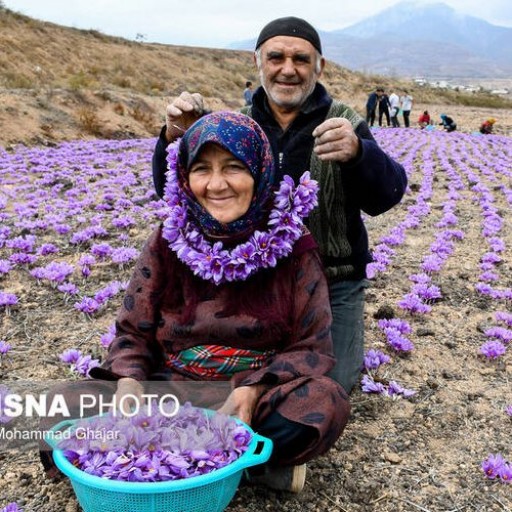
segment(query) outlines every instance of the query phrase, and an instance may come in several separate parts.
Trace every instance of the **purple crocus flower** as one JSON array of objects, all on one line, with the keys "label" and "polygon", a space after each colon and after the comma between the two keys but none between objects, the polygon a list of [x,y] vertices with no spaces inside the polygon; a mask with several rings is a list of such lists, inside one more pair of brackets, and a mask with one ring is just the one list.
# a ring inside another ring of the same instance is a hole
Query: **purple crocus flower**
[{"label": "purple crocus flower", "polygon": [[44,256],[58,253],[59,251],[58,247],[54,244],[50,243],[46,243],[42,245],[41,245],[37,252],[41,255]]},{"label": "purple crocus flower", "polygon": [[95,298],[98,302],[102,303],[115,296],[123,289],[123,284],[119,281],[113,281],[108,283],[104,288],[95,294]]},{"label": "purple crocus flower", "polygon": [[372,377],[368,375],[364,375],[361,381],[362,389],[363,393],[372,393],[379,394],[384,393],[386,389],[384,384],[375,382]]},{"label": "purple crocus flower", "polygon": [[511,404],[507,406],[505,410],[506,414],[507,414],[512,417],[512,404]]},{"label": "purple crocus flower", "polygon": [[102,335],[101,335],[100,339],[100,343],[103,348],[108,348],[111,343],[115,337],[116,332],[116,328],[115,323],[114,323],[109,326],[109,327],[108,331]]},{"label": "purple crocus flower", "polygon": [[82,256],[81,256],[78,262],[79,266],[91,266],[95,264],[96,260],[94,256],[90,254],[86,254]]},{"label": "purple crocus flower", "polygon": [[113,248],[107,243],[99,243],[97,244],[93,244],[90,250],[91,254],[97,257],[101,260],[103,260],[110,256],[113,250]]},{"label": "purple crocus flower", "polygon": [[512,327],[512,313],[511,313],[500,311],[501,312],[496,312],[495,317],[497,321],[505,322],[508,326]]},{"label": "purple crocus flower", "polygon": [[409,397],[415,395],[416,391],[405,388],[400,385],[395,381],[390,381],[386,391],[386,394],[391,397],[400,396],[405,397]]},{"label": "purple crocus flower", "polygon": [[118,248],[112,250],[111,257],[112,261],[122,267],[124,264],[134,260],[139,256],[139,251],[134,248]]},{"label": "purple crocus flower", "polygon": [[390,319],[382,319],[378,321],[378,325],[380,329],[384,329],[389,328],[394,329],[398,331],[402,334],[409,334],[413,331],[410,325],[407,321],[396,318]]},{"label": "purple crocus flower", "polygon": [[502,342],[506,344],[510,343],[512,340],[512,330],[502,327],[495,326],[485,330],[484,334],[488,337]]},{"label": "purple crocus flower", "polygon": [[91,355],[81,355],[71,366],[72,371],[76,372],[78,375],[88,377],[91,369],[100,365],[99,360],[93,359]]},{"label": "purple crocus flower", "polygon": [[499,341],[491,340],[484,343],[480,348],[480,353],[489,359],[496,359],[504,355],[506,351],[506,347]]},{"label": "purple crocus flower", "polygon": [[97,311],[101,306],[95,299],[89,297],[85,297],[82,301],[74,304],[74,308],[78,310],[86,315],[91,315]]},{"label": "purple crocus flower", "polygon": [[489,456],[482,462],[481,466],[487,478],[491,479],[495,479],[499,477],[499,472],[502,467],[507,463],[501,454],[489,454]]},{"label": "purple crocus flower", "polygon": [[398,306],[412,314],[416,313],[421,314],[429,313],[433,309],[429,305],[424,303],[418,295],[414,293],[407,293],[401,301],[398,302]]},{"label": "purple crocus flower", "polygon": [[21,252],[17,252],[12,254],[9,256],[9,261],[17,265],[30,265],[36,262],[37,260],[37,256],[35,255]]},{"label": "purple crocus flower", "polygon": [[504,483],[512,484],[512,463],[508,462],[506,462],[506,463],[502,465],[500,469],[498,471],[498,475],[501,481]]},{"label": "purple crocus flower", "polygon": [[435,254],[433,254],[426,257],[423,261],[421,267],[424,272],[429,273],[437,272],[441,270],[444,260]]},{"label": "purple crocus flower", "polygon": [[123,217],[119,217],[112,219],[112,224],[115,228],[122,229],[127,229],[137,224],[134,218],[130,216],[125,216]]},{"label": "purple crocus flower", "polygon": [[374,349],[369,349],[364,357],[364,367],[367,371],[374,370],[378,369],[382,364],[386,364],[390,362],[390,357],[382,352]]},{"label": "purple crocus flower", "polygon": [[400,352],[410,352],[414,350],[414,346],[412,342],[398,331],[394,329],[385,329],[385,333],[389,344],[395,351]]},{"label": "purple crocus flower", "polygon": [[4,292],[0,292],[0,307],[5,307],[8,311],[10,306],[16,305],[18,302],[18,298],[15,294]]},{"label": "purple crocus flower", "polygon": [[80,292],[77,286],[72,283],[68,282],[66,282],[57,286],[57,289],[63,293],[67,296],[71,296],[76,295]]},{"label": "purple crocus flower", "polygon": [[11,262],[8,260],[0,259],[0,277],[9,273],[12,268]]},{"label": "purple crocus flower", "polygon": [[434,301],[442,297],[441,292],[439,287],[435,285],[429,285],[422,283],[416,283],[412,288],[412,294],[418,296],[421,300],[426,301]]},{"label": "purple crocus flower", "polygon": [[16,502],[12,502],[8,504],[3,508],[2,508],[0,512],[23,512],[23,509],[19,507],[19,506]]},{"label": "purple crocus flower", "polygon": [[1,356],[5,355],[11,350],[12,346],[4,340],[0,340],[0,359],[1,357]]},{"label": "purple crocus flower", "polygon": [[81,351],[73,348],[74,349],[68,349],[61,353],[59,357],[60,360],[65,363],[70,364],[74,364],[82,355]]},{"label": "purple crocus flower", "polygon": [[36,242],[36,237],[33,235],[27,235],[25,236],[20,236],[10,240],[6,244],[7,247],[13,249],[23,252],[30,253],[34,251],[34,247]]}]

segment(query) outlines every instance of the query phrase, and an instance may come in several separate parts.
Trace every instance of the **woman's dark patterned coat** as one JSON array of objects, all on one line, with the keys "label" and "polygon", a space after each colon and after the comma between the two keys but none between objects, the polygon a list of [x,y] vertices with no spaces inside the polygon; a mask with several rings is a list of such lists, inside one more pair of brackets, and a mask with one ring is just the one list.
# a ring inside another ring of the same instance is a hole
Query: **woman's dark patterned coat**
[{"label": "woman's dark patterned coat", "polygon": [[[268,390],[261,397],[253,417],[253,429],[274,410],[289,420],[315,428],[318,433],[318,442],[305,447],[301,455],[286,463],[302,463],[328,450],[339,436],[347,422],[350,408],[347,396],[341,386],[325,375],[334,365],[330,328],[331,318],[327,284],[313,239],[308,233],[297,243],[291,256],[281,261],[275,269],[261,271],[251,278],[252,282],[215,286],[201,281],[203,291],[195,298],[186,285],[196,279],[185,266],[180,264],[157,228],[146,244],[136,266],[117,319],[117,334],[110,346],[107,361],[93,375],[105,378],[131,377],[144,381],[153,380],[186,381],[190,378],[166,367],[166,353],[175,352],[197,345],[212,344],[275,352],[261,368],[235,374],[231,379],[231,386],[266,384]],[[245,312],[227,313],[237,302],[236,292],[241,300],[253,302],[257,294],[269,315],[257,315]],[[194,313],[184,320],[184,311],[193,302]]]}]

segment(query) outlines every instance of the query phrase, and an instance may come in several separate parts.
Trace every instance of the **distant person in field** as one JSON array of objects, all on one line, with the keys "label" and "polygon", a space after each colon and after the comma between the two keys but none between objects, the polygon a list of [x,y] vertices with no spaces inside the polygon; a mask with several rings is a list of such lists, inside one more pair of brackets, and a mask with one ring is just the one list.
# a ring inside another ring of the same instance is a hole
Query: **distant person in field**
[{"label": "distant person in field", "polygon": [[393,90],[389,96],[389,110],[391,122],[394,128],[400,127],[400,122],[399,124],[398,116],[400,109],[400,99],[398,95],[397,95]]},{"label": "distant person in field", "polygon": [[379,103],[380,89],[376,89],[375,91],[371,92],[368,96],[366,106],[366,121],[369,126],[373,127],[375,123],[377,108]]},{"label": "distant person in field", "polygon": [[427,126],[431,124],[431,117],[428,111],[426,109],[420,116],[418,120],[418,124],[421,129],[423,129],[427,127]]},{"label": "distant person in field", "polygon": [[387,94],[385,93],[384,89],[380,89],[380,94],[378,102],[378,118],[379,126],[382,126],[383,122],[383,116],[386,120],[386,124],[389,128],[390,124],[390,110],[389,112],[390,105],[389,98]]},{"label": "distant person in field", "polygon": [[252,98],[253,94],[252,83],[251,81],[246,81],[246,86],[243,93],[244,101],[246,106],[251,105],[252,105]]},{"label": "distant person in field", "polygon": [[405,128],[410,126],[410,114],[412,109],[413,103],[413,97],[409,94],[407,90],[405,90],[403,95],[400,100],[404,124]]},{"label": "distant person in field", "polygon": [[[368,235],[361,216],[362,211],[373,216],[384,213],[400,202],[407,185],[405,169],[380,148],[364,119],[351,107],[332,98],[319,80],[325,65],[320,38],[314,27],[300,18],[286,17],[272,21],[263,28],[257,39],[254,56],[261,84],[254,92],[252,106],[240,109],[261,126],[269,139],[276,163],[277,182],[287,175],[296,182],[303,171],[309,168],[313,179],[320,181],[319,205],[308,218],[308,227],[316,241],[329,283],[331,308],[333,315],[332,337],[337,364],[329,374],[350,392],[359,379],[364,357],[364,306],[366,282],[366,266],[372,259],[369,249]],[[167,106],[166,125],[162,128],[153,157],[153,177],[157,193],[162,197],[166,176],[166,148],[170,142],[183,135],[183,131],[206,112],[203,97],[198,93],[184,92]]]},{"label": "distant person in field", "polygon": [[441,121],[440,125],[442,125],[444,130],[448,132],[452,132],[456,130],[457,129],[457,125],[452,117],[449,116],[445,114],[440,114]]},{"label": "distant person in field", "polygon": [[483,134],[491,134],[493,133],[494,125],[496,121],[494,118],[489,118],[481,124],[479,131]]}]

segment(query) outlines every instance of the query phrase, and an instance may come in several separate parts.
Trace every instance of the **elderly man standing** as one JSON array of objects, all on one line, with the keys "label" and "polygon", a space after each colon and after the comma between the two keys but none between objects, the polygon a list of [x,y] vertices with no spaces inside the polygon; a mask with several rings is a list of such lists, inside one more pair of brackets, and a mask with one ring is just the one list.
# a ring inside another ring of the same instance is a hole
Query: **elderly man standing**
[{"label": "elderly man standing", "polygon": [[[366,266],[371,260],[367,234],[360,212],[373,216],[386,212],[401,200],[408,183],[404,168],[380,149],[363,118],[350,107],[332,98],[319,80],[325,65],[319,34],[307,21],[294,17],[285,17],[269,22],[258,36],[254,57],[261,84],[254,92],[252,105],[241,110],[255,119],[269,138],[277,165],[277,180],[288,174],[296,181],[305,170],[310,170],[313,178],[320,182],[319,205],[311,215],[308,225],[319,246],[330,285],[330,300],[333,316],[332,334],[337,364],[330,374],[349,393],[358,380],[364,359],[364,305],[366,282]],[[166,169],[166,147],[204,113],[203,97],[197,93],[184,92],[167,107],[166,122],[156,146],[153,158],[153,176],[157,193],[162,196]]]}]

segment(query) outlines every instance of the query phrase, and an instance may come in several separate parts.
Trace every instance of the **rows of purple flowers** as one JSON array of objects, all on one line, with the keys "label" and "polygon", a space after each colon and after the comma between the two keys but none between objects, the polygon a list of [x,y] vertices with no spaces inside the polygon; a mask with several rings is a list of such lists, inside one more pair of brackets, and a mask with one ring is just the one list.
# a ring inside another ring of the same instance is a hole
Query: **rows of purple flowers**
[{"label": "rows of purple flowers", "polygon": [[[435,225],[439,229],[434,242],[430,247],[430,253],[422,258],[421,273],[412,275],[408,278],[415,284],[397,305],[412,316],[431,313],[431,303],[442,299],[441,288],[431,284],[432,275],[441,271],[446,260],[454,251],[453,240],[464,240],[464,233],[457,229],[457,201],[465,190],[471,190],[482,211],[482,236],[490,249],[479,258],[481,272],[475,290],[498,301],[511,301],[512,289],[493,286],[501,279],[495,268],[503,261],[500,255],[506,249],[504,241],[498,236],[504,224],[491,191],[492,187],[502,191],[508,204],[512,205],[512,190],[507,186],[512,176],[512,153],[509,139],[492,138],[493,157],[489,160],[489,151],[484,139],[461,135],[463,145],[448,147],[449,138],[442,134],[438,134],[423,134],[423,143],[427,142],[425,137],[437,139],[435,144],[426,145],[421,156],[423,177],[415,204],[408,209],[406,217],[385,236],[381,240],[374,253],[375,261],[369,268],[369,277],[373,278],[385,271],[391,263],[397,247],[405,242],[405,230],[417,228],[430,212],[428,201],[432,195],[432,179],[435,168],[432,157],[432,150],[435,145],[438,165],[437,171],[443,170],[448,179],[447,198],[443,203],[443,218]],[[489,360],[503,356],[512,337],[512,314],[497,310],[495,318],[498,323],[504,323],[506,327],[498,325],[485,330],[486,341],[478,351]],[[386,336],[389,345],[398,353],[409,353],[415,347],[405,335],[412,331],[408,322],[395,318],[377,322]],[[501,454],[491,455],[481,464],[487,478],[497,478],[504,483],[511,483],[512,465],[504,459]],[[374,379],[365,358],[366,374],[362,382],[363,391],[390,394],[382,384]],[[390,154],[396,140],[386,138],[388,132],[379,132],[378,141]],[[415,133],[415,148],[422,148],[421,136]],[[406,168],[409,172],[410,161],[405,161]],[[508,406],[506,410],[509,415],[512,406]],[[369,361],[376,360],[374,355]]]},{"label": "rows of purple flowers", "polygon": [[[91,293],[88,289],[87,280],[96,267],[100,270],[106,267],[122,270],[138,257],[139,247],[130,246],[129,228],[136,225],[145,225],[158,222],[164,205],[152,192],[150,186],[151,180],[147,164],[154,140],[135,140],[131,141],[105,141],[64,143],[56,148],[20,148],[14,153],[2,152],[0,156],[0,178],[4,186],[0,195],[0,248],[7,254],[0,259],[0,279],[18,270],[27,270],[37,284],[48,285],[62,293],[66,303],[70,297],[81,299],[74,303],[74,308],[88,315],[94,314],[111,298],[124,289],[114,282],[102,290]],[[0,308],[9,312],[23,305],[17,295],[6,291],[0,293]],[[71,263],[75,254],[80,258],[75,264]]]},{"label": "rows of purple flowers", "polygon": [[[61,295],[71,314],[81,312],[88,318],[98,315],[109,301],[124,290],[123,281],[103,282],[102,289],[91,289],[90,277],[112,268],[125,277],[141,247],[129,231],[132,226],[149,226],[165,218],[165,205],[154,196],[149,169],[153,141],[105,141],[64,143],[56,148],[42,149],[20,148],[12,153],[0,149],[0,180],[4,186],[0,192],[0,249],[6,254],[0,258],[0,283],[19,272],[28,272],[36,286],[44,286]],[[369,277],[374,278],[388,271],[399,258],[400,247],[407,243],[407,233],[421,228],[429,220],[436,176],[444,172],[448,184],[435,237],[425,255],[418,255],[419,270],[409,276],[411,287],[398,304],[404,318],[381,320],[379,324],[391,354],[370,350],[365,357],[366,374],[362,383],[363,391],[393,398],[413,396],[414,392],[403,387],[395,381],[380,378],[379,369],[394,358],[413,352],[414,345],[410,338],[417,318],[431,313],[436,302],[444,298],[435,280],[465,234],[457,228],[458,203],[469,196],[481,206],[483,248],[480,260],[480,274],[474,290],[494,301],[496,325],[484,331],[485,341],[479,352],[488,360],[503,357],[511,340],[512,315],[501,310],[509,304],[512,296],[509,288],[499,284],[506,280],[499,272],[507,248],[500,236],[505,224],[494,194],[500,194],[512,205],[512,155],[510,139],[495,136],[482,138],[463,134],[452,137],[440,132],[423,133],[416,130],[381,130],[375,133],[380,145],[390,154],[403,163],[409,176],[419,185],[416,191],[408,191],[407,198],[415,202],[410,206],[395,209],[396,224],[374,249],[375,262],[369,265]],[[90,355],[71,349],[60,356],[79,376],[87,376],[89,369],[100,363]],[[6,290],[0,292],[0,316],[24,307],[24,297]],[[0,358],[5,358],[11,350],[16,351],[14,340],[7,339],[0,341]],[[107,347],[115,334],[112,327],[100,338],[101,345]]]}]

